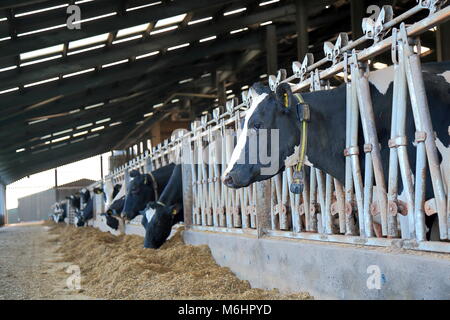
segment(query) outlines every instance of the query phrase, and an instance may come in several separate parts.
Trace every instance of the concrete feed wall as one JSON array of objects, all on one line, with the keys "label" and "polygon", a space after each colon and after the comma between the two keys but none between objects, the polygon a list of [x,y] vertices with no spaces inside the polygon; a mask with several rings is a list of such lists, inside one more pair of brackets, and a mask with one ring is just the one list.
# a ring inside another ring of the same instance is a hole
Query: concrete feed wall
[{"label": "concrete feed wall", "polygon": [[221,233],[186,230],[184,234],[185,242],[194,245],[205,244],[209,246],[215,259],[220,265],[228,267],[241,279],[248,280],[253,287],[268,289],[277,288],[284,292],[306,291],[319,299],[450,299],[450,254],[419,253],[389,248],[371,248],[354,245],[347,245],[289,239],[267,238],[258,239],[251,235],[221,234]]}]

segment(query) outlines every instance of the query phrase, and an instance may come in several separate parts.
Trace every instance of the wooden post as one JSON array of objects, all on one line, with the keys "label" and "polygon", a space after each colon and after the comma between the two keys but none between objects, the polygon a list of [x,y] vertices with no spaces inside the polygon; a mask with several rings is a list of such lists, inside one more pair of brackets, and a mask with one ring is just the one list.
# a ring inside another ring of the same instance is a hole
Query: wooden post
[{"label": "wooden post", "polygon": [[266,28],[266,41],[265,46],[266,44],[267,62],[267,74],[272,75],[276,75],[278,69],[277,56],[277,45],[276,30],[276,26],[274,25],[268,25]]},{"label": "wooden post", "polygon": [[295,0],[296,8],[296,17],[297,39],[297,44],[298,60],[302,62],[304,57],[308,51],[309,40],[308,31],[308,19],[307,0]]}]

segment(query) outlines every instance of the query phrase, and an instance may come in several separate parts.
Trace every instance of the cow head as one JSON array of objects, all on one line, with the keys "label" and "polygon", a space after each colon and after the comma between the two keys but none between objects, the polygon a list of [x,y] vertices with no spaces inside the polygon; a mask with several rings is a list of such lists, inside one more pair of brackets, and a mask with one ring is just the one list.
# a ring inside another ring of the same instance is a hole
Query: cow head
[{"label": "cow head", "polygon": [[149,201],[154,200],[154,191],[151,179],[148,174],[142,174],[137,170],[132,170],[130,173],[131,180],[129,184],[129,188],[126,195],[125,200],[124,207],[121,215],[127,219],[131,220],[138,215],[140,211],[144,209]]},{"label": "cow head", "polygon": [[[280,172],[284,167],[284,160],[294,153],[295,146],[299,144],[300,134],[296,111],[296,100],[288,83],[281,83],[274,94],[269,88],[255,83],[249,91],[250,107],[246,113],[242,130],[223,177],[223,181],[226,186],[233,188],[245,187],[254,182],[268,179]],[[261,161],[261,156],[268,157],[270,161]],[[285,106],[285,93],[288,100],[287,106]]]},{"label": "cow head", "polygon": [[80,197],[76,195],[70,195],[70,196],[66,198],[69,200],[70,205],[74,208],[79,209],[80,207]]},{"label": "cow head", "polygon": [[83,202],[85,205],[90,199],[90,193],[88,189],[84,188],[80,190],[80,198]]},{"label": "cow head", "polygon": [[146,234],[144,240],[144,248],[151,248],[156,249],[160,247],[165,241],[170,234],[173,224],[178,220],[180,220],[176,218],[181,214],[182,209],[182,205],[177,203],[172,205],[164,205],[159,202],[149,204],[149,207],[155,210],[151,216],[144,219],[149,219],[146,223]]}]

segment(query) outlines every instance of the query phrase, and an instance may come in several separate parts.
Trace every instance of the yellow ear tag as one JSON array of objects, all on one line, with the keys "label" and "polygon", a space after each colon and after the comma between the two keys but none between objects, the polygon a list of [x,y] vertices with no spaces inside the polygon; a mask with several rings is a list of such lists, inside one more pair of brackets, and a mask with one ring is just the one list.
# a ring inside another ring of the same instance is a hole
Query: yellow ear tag
[{"label": "yellow ear tag", "polygon": [[172,212],[172,215],[176,215],[177,213],[176,209],[175,208]]},{"label": "yellow ear tag", "polygon": [[290,106],[287,104],[289,103],[288,98],[288,94],[286,93],[284,93],[284,106],[286,107]]},{"label": "yellow ear tag", "polygon": [[145,175],[144,180],[144,184],[147,184],[148,180],[147,175]]}]

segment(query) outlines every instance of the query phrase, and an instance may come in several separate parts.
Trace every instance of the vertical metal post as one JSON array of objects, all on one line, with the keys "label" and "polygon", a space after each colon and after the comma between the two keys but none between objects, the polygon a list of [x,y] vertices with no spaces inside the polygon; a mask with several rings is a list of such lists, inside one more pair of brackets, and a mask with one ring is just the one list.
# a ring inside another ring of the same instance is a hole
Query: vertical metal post
[{"label": "vertical metal post", "polygon": [[[408,235],[402,230],[402,237],[413,237],[410,232],[416,229],[414,225],[411,225],[411,221],[416,221],[414,211],[415,204],[414,195],[414,187],[408,155],[406,146],[408,142],[406,138],[406,107],[407,95],[406,78],[404,66],[403,47],[398,45],[397,36],[397,29],[393,29],[393,33],[392,56],[394,64],[394,88],[393,101],[391,139],[389,142],[390,149],[395,148],[402,181],[406,196],[409,225]],[[394,175],[391,176],[391,168],[389,171],[389,187],[388,200],[390,201],[389,210],[393,210],[398,211],[398,206],[391,202],[395,200],[397,202],[397,182],[393,182]],[[390,161],[390,166],[393,164]],[[395,183],[395,190],[394,187],[393,183]],[[426,235],[424,233],[421,237]],[[394,198],[395,191],[395,199]]]},{"label": "vertical metal post", "polygon": [[5,185],[0,183],[0,227],[6,224],[7,224],[7,219],[6,200],[6,187]]},{"label": "vertical metal post", "polygon": [[128,192],[128,188],[130,180],[129,170],[128,168],[124,170],[124,185],[122,186],[124,189],[126,194]]},{"label": "vertical metal post", "polygon": [[[364,136],[366,144],[370,144],[372,161],[376,185],[378,190],[377,199],[381,216],[382,232],[383,235],[395,236],[392,230],[388,230],[387,217],[387,193],[381,158],[380,145],[378,139],[372,103],[370,95],[370,89],[368,79],[363,70],[359,66],[357,61],[354,61],[352,76],[352,81],[355,81],[357,88],[357,93]],[[353,58],[356,60],[356,54],[354,50]]]},{"label": "vertical metal post", "polygon": [[193,225],[193,183],[192,168],[194,164],[191,158],[191,149],[190,136],[185,136],[182,140],[182,146],[181,159],[183,198],[184,223],[186,227]]},{"label": "vertical metal post", "polygon": [[261,238],[264,234],[265,230],[269,230],[271,226],[271,180],[268,180],[260,182],[256,182],[256,194],[258,195],[256,199],[256,212],[257,234],[258,238]]},{"label": "vertical metal post", "polygon": [[[352,162],[351,155],[346,153],[345,156],[345,211],[345,235],[355,235],[356,233],[355,229],[353,208],[352,204],[353,198],[353,183]],[[346,81],[346,142],[345,146],[347,151],[351,145],[352,129],[352,84],[348,81],[347,77],[347,73],[345,73]],[[345,55],[345,72],[348,66],[347,61],[347,55]]]},{"label": "vertical metal post", "polygon": [[101,154],[100,159],[100,170],[101,180],[103,180],[104,176],[103,160],[103,156]]},{"label": "vertical metal post", "polygon": [[307,0],[295,0],[296,10],[296,18],[297,40],[297,46],[298,60],[302,62],[304,57],[308,51],[309,40],[308,31],[308,17]]},{"label": "vertical metal post", "polygon": [[277,54],[277,45],[276,30],[276,26],[274,25],[270,25],[266,26],[266,41],[265,46],[266,44],[267,62],[267,74],[271,75],[275,75],[276,74],[278,69]]},{"label": "vertical metal post", "polygon": [[[357,207],[359,228],[360,236],[365,234],[364,222],[365,220],[364,214],[363,195],[363,184],[359,159],[358,136],[359,110],[356,85],[356,76],[354,76],[353,65],[352,68],[352,81],[350,85],[350,98],[347,103],[349,103],[349,113],[348,115],[350,123],[346,126],[350,126],[349,141],[349,146],[346,150],[346,155],[351,158],[352,180],[354,184],[355,195]],[[346,211],[348,222],[351,224],[346,226],[351,228],[353,213],[353,206],[351,202],[346,202]],[[351,201],[351,190],[347,189],[346,201]],[[348,234],[351,230],[347,230]],[[345,187],[350,189],[350,186]]]},{"label": "vertical metal post", "polygon": [[[405,67],[407,80],[415,122],[416,130],[417,154],[424,148],[420,145],[424,144],[435,198],[439,221],[440,239],[447,239],[448,235],[447,206],[447,201],[439,162],[434,134],[426,94],[422,73],[420,59],[420,55],[414,53],[408,39],[404,22],[401,26],[401,31],[403,43],[403,50]],[[419,174],[425,173],[422,165],[420,172],[416,172],[416,179]],[[420,220],[415,223],[422,224],[422,217],[416,217]],[[418,156],[418,160],[424,160],[424,156]],[[416,232],[418,227],[422,229],[421,225],[416,225]],[[423,176],[423,183],[425,183],[425,176]],[[418,201],[416,193],[416,203]],[[416,188],[418,187],[416,181]]]}]

